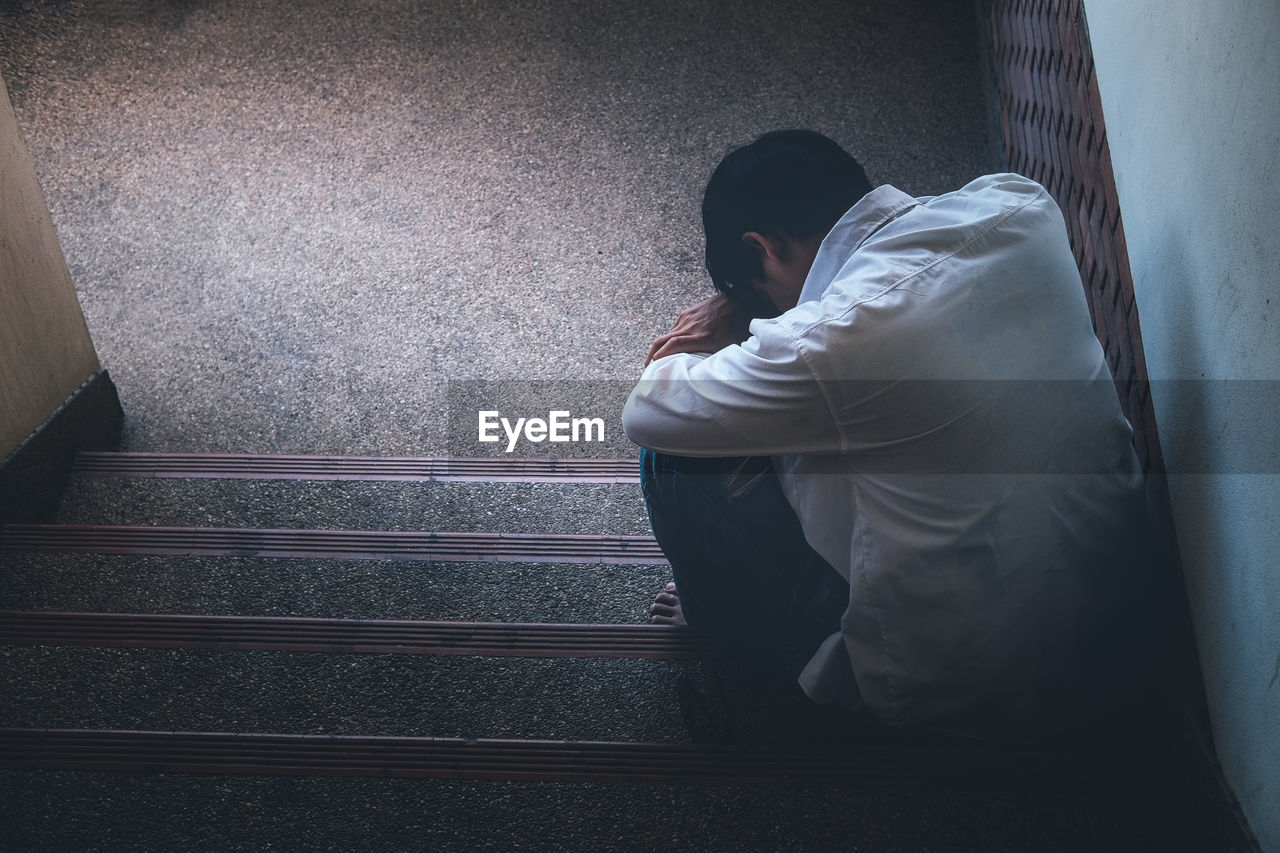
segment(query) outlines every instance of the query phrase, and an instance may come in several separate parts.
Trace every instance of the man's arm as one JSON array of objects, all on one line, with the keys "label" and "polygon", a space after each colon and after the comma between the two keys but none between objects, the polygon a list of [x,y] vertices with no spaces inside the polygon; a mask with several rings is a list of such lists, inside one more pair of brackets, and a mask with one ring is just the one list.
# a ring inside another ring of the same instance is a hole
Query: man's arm
[{"label": "man's arm", "polygon": [[657,359],[677,353],[714,353],[728,346],[741,343],[750,336],[749,325],[754,316],[742,304],[729,299],[721,294],[717,294],[682,311],[672,329],[653,342],[645,361],[646,366]]},{"label": "man's arm", "polygon": [[757,333],[738,346],[721,306],[714,305],[715,297],[683,313],[675,329],[654,343],[646,369],[623,411],[623,431],[638,445],[662,452],[693,456],[769,455],[792,452],[826,453],[841,452],[841,439],[824,395],[784,324],[763,320],[753,330]]}]

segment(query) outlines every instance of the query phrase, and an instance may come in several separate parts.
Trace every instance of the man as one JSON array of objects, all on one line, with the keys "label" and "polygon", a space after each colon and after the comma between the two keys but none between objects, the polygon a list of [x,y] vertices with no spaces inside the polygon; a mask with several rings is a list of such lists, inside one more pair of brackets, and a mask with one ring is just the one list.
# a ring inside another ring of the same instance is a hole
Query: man
[{"label": "man", "polygon": [[945,196],[913,198],[888,185],[872,189],[858,163],[831,140],[810,131],[780,131],[730,153],[711,175],[702,204],[707,267],[718,294],[683,312],[672,330],[653,343],[643,376],[623,410],[624,431],[642,448],[642,484],[654,532],[672,564],[675,582],[654,599],[652,622],[691,625],[724,644],[790,659],[810,699],[868,710],[884,720],[990,735],[1044,731],[1104,712],[1131,644],[1122,638],[1144,518],[1140,469],[1100,346],[1094,335],[1060,211],[1042,187],[1016,174],[989,175]]}]

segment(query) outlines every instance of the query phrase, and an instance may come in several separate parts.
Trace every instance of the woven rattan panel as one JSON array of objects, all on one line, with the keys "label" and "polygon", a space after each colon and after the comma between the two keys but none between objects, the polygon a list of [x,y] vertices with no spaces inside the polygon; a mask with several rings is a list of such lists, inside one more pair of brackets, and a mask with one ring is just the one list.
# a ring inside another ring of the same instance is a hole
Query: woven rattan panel
[{"label": "woven rattan panel", "polygon": [[1123,229],[1087,28],[1080,0],[990,0],[987,5],[1007,167],[1044,185],[1062,208],[1088,299],[1095,332],[1103,346],[1125,410],[1135,432],[1135,443],[1145,471],[1163,471]]}]

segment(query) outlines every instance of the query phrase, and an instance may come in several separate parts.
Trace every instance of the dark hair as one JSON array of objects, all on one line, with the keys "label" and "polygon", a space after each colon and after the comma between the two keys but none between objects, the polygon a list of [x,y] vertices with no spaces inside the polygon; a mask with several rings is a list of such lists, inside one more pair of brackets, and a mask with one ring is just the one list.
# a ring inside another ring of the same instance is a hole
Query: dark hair
[{"label": "dark hair", "polygon": [[714,170],[705,190],[702,207],[706,266],[716,289],[727,296],[774,312],[749,284],[764,277],[761,261],[754,248],[741,240],[745,232],[783,234],[796,240],[827,232],[871,187],[862,166],[833,140],[817,132],[806,130],[782,130],[771,132],[727,155]]}]

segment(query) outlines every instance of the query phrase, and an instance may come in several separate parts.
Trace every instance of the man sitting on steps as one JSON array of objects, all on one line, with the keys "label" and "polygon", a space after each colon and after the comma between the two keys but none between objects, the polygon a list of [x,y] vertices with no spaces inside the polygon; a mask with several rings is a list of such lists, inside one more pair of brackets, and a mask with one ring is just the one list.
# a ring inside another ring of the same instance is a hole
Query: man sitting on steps
[{"label": "man sitting on steps", "polygon": [[675,582],[657,595],[649,611],[656,624],[687,624],[726,646],[788,660],[810,699],[869,711],[883,720],[991,736],[1050,731],[1101,715],[1126,677],[1133,645],[1123,629],[1130,624],[1145,520],[1141,471],[1102,351],[1094,334],[1061,212],[1042,186],[1015,174],[990,175],[946,195],[916,199],[888,185],[872,189],[860,165],[832,140],[811,131],[779,131],[728,154],[710,177],[702,207],[707,267],[718,294],[686,310],[650,350],[644,373],[623,410],[624,431],[640,447],[643,491],[654,533],[672,565]]}]

